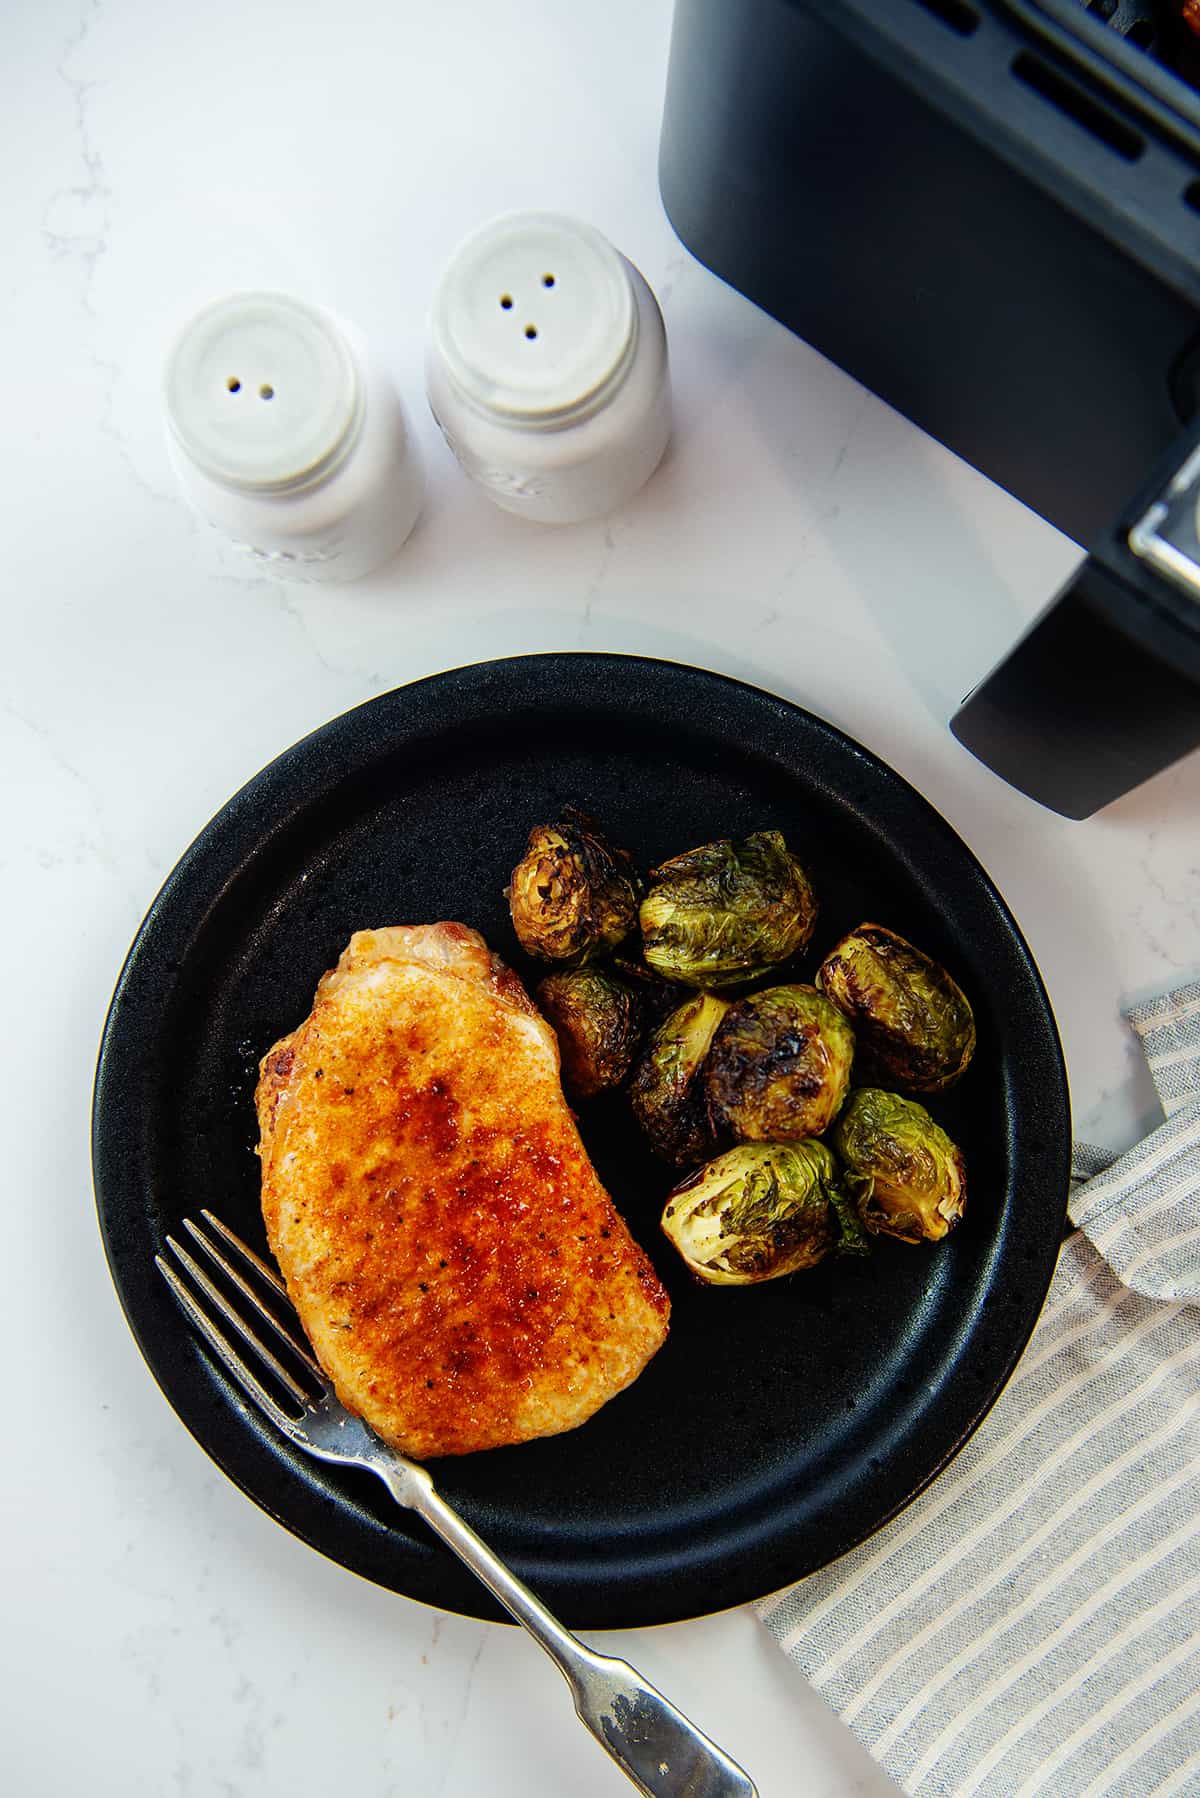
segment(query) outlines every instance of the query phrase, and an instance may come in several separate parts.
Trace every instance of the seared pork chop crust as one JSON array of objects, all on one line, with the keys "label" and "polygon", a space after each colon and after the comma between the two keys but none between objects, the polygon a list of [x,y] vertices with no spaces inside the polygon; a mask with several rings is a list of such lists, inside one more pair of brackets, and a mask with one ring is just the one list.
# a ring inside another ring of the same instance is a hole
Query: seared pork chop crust
[{"label": "seared pork chop crust", "polygon": [[670,1301],[591,1167],[559,1084],[557,1041],[514,975],[467,926],[445,923],[359,932],[320,983],[310,1016],[263,1057],[257,1093],[264,1216],[270,1243],[307,1333],[340,1398],[397,1448],[420,1459],[514,1443],[576,1427],[634,1379],[665,1340]]}]

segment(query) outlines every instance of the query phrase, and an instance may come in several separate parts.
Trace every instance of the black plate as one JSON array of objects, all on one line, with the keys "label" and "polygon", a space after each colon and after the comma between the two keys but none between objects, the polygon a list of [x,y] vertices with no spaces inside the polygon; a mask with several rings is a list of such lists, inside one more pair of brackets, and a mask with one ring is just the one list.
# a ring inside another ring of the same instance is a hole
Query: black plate
[{"label": "black plate", "polygon": [[1048,1001],[1024,940],[993,884],[951,828],[894,772],[825,722],[764,692],[684,666],[620,656],[547,654],[468,667],[402,688],[348,713],[286,752],[233,798],[187,852],[150,909],[120,978],[102,1044],[94,1106],[94,1168],[102,1231],[115,1283],[140,1348],[173,1407],[216,1462],[270,1514],[321,1551],[371,1580],[452,1611],[499,1618],[489,1595],[369,1476],[315,1465],[245,1416],[174,1307],[151,1258],[182,1215],[208,1204],[261,1246],[252,1094],[259,1054],[307,1013],[316,981],[358,927],[449,918],[471,923],[524,973],[502,891],[531,826],[571,799],[586,806],[645,866],[712,836],[778,826],[811,868],[823,907],[808,966],[866,916],[893,926],[950,965],[976,1005],[980,1048],[960,1087],[932,1107],[967,1150],[971,1196],[963,1225],[936,1251],[881,1241],[867,1262],[842,1261],[748,1291],[694,1287],[656,1229],[667,1179],[611,1102],[582,1120],[598,1170],[669,1285],[675,1306],[669,1341],[638,1381],[575,1433],[434,1465],[442,1492],[568,1622],[621,1627],[697,1616],[760,1596],[823,1565],[877,1529],[937,1473],[991,1406],[1025,1345],[1048,1286],[1065,1218],[1070,1136],[1065,1070]]}]

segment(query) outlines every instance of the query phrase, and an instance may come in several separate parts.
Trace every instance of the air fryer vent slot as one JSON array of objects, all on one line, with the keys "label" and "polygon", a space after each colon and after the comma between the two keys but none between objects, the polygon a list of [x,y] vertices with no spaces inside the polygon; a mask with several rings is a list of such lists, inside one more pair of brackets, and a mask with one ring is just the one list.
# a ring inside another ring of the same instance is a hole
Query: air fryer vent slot
[{"label": "air fryer vent slot", "polygon": [[1012,59],[1011,70],[1015,77],[1127,162],[1134,162],[1142,155],[1144,144],[1139,133],[1085,91],[1039,58],[1027,51],[1021,51]]},{"label": "air fryer vent slot", "polygon": [[961,36],[968,37],[976,31],[980,22],[979,13],[965,0],[915,0],[924,9]]}]

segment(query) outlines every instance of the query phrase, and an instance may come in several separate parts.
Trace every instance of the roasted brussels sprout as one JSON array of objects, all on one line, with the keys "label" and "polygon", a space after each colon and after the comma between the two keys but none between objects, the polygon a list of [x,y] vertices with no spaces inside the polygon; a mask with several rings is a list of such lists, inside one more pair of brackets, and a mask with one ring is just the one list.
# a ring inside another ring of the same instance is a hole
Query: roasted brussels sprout
[{"label": "roasted brussels sprout", "polygon": [[704,1082],[710,1118],[716,1130],[744,1141],[789,1141],[822,1134],[837,1114],[846,1095],[855,1047],[854,1033],[844,1015],[811,985],[797,984],[769,988],[736,1001],[720,1023],[705,1065]]},{"label": "roasted brussels sprout", "polygon": [[729,1008],[727,1001],[707,993],[697,993],[676,1008],[651,1036],[635,1071],[629,1094],[632,1108],[656,1155],[678,1167],[693,1166],[713,1153],[717,1145],[706,1106],[701,1070],[717,1027]]},{"label": "roasted brussels sprout", "polygon": [[630,855],[609,845],[589,815],[569,805],[557,824],[535,826],[507,890],[514,929],[524,950],[542,960],[580,964],[597,958],[623,940],[636,927],[640,886]]},{"label": "roasted brussels sprout", "polygon": [[661,1220],[662,1229],[694,1274],[710,1284],[750,1284],[786,1275],[815,1264],[836,1245],[839,1230],[830,1197],[839,1180],[836,1159],[823,1143],[808,1141],[794,1144],[758,1143],[738,1145],[697,1170],[669,1195]]},{"label": "roasted brussels sprout", "polygon": [[846,1179],[867,1230],[909,1242],[936,1241],[945,1237],[961,1217],[965,1200],[965,1163],[961,1150],[918,1102],[872,1087],[853,1091],[832,1133],[832,1141],[846,1169]]},{"label": "roasted brussels sprout", "polygon": [[817,902],[807,874],[776,830],[753,834],[741,842],[717,841],[675,857],[650,873],[650,889],[640,908],[644,956],[650,967],[677,983],[710,989],[745,984],[805,949],[816,922]]},{"label": "roasted brussels sprout", "polygon": [[631,1067],[641,1033],[640,1003],[630,988],[599,968],[586,967],[548,974],[534,990],[539,1008],[554,1029],[559,1042],[564,1086],[569,1096],[584,1101],[618,1085]]},{"label": "roasted brussels sprout", "polygon": [[823,962],[816,976],[817,986],[852,1019],[859,1048],[860,1071],[913,1092],[934,1093],[947,1088],[963,1074],[974,1052],[976,1036],[973,1012],[964,994],[946,970],[902,937],[881,926],[867,922],[841,940]]}]

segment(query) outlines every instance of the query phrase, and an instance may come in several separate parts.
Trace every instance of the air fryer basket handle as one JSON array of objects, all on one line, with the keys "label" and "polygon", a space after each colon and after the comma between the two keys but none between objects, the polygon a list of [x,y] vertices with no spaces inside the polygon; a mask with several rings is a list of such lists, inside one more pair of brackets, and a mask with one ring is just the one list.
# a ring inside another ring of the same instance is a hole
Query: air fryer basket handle
[{"label": "air fryer basket handle", "polygon": [[1196,526],[1200,495],[1200,425],[1194,423],[1179,439],[1041,616],[1002,662],[976,687],[950,722],[955,737],[1009,783],[1066,817],[1084,819],[1200,745],[1200,535]]}]

